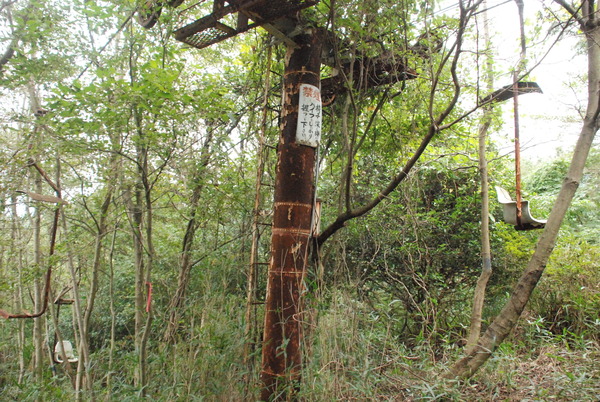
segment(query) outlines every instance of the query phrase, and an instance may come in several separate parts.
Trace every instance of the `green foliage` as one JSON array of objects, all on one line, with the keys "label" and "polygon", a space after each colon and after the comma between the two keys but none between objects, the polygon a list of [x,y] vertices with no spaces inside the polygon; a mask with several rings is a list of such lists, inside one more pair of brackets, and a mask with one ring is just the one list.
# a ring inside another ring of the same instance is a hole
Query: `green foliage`
[{"label": "green foliage", "polygon": [[[35,189],[39,174],[27,165],[31,157],[63,188],[65,225],[60,227],[52,286],[55,293],[76,283],[84,310],[93,296],[94,277],[99,281],[88,334],[91,356],[90,373],[96,399],[137,400],[143,398],[135,379],[139,355],[135,345],[135,266],[131,202],[140,186],[149,190],[152,219],[142,216],[143,263],[152,266],[154,320],[149,331],[149,398],[160,400],[253,400],[258,395],[260,342],[253,347],[254,367],[242,363],[248,258],[256,162],[256,134],[260,129],[268,45],[274,52],[265,126],[269,144],[277,144],[284,49],[257,31],[199,52],[169,40],[182,15],[166,9],[155,29],[147,31],[123,22],[131,14],[135,1],[17,1],[2,8],[1,51],[17,36],[16,54],[0,72],[0,89],[3,94],[0,140],[0,308],[32,310],[30,294],[46,269],[52,206],[39,206],[14,191]],[[512,391],[525,398],[583,399],[597,395],[593,383],[598,375],[583,357],[597,355],[599,296],[597,255],[600,152],[593,152],[559,245],[521,327],[489,367],[473,382],[455,385],[435,378],[461,351],[474,284],[479,271],[479,181],[474,160],[476,120],[465,119],[438,134],[408,180],[369,214],[353,221],[323,248],[323,277],[312,271],[306,281],[305,364],[299,398],[307,400],[446,400],[506,398]],[[428,2],[344,1],[335,4],[323,2],[305,13],[319,26],[327,26],[343,39],[335,62],[355,60],[351,75],[365,78],[370,69],[360,70],[360,57],[386,54],[419,74],[419,78],[372,89],[356,81],[326,110],[318,192],[324,200],[323,226],[349,207],[363,206],[379,194],[400,171],[429,130],[432,118],[443,110],[454,95],[449,67],[441,64],[451,47],[458,20],[432,13]],[[73,400],[76,396],[63,367],[48,365],[54,327],[47,321],[42,379],[33,376],[32,322],[8,322],[0,326],[0,387],[2,398],[20,400]],[[530,255],[539,233],[521,233],[498,221],[491,228],[494,266],[484,319],[493,318]],[[192,266],[179,317],[175,343],[162,342],[181,268],[182,243],[192,216],[198,229],[190,254]],[[528,176],[526,186],[536,206],[548,212],[568,163],[560,158]],[[448,121],[458,118],[481,91],[471,68],[480,55],[466,51],[460,62],[461,104],[450,113]],[[556,386],[541,380],[534,390],[517,371],[537,362],[558,367],[550,374]],[[76,340],[80,334],[73,306],[62,306],[59,327],[65,338]],[[37,93],[45,114],[33,117],[24,94]],[[41,216],[41,264],[35,264],[35,217]],[[108,193],[110,197],[104,232],[100,233],[101,210]],[[206,3],[187,11],[199,17],[212,6]],[[494,182],[505,176],[498,163],[490,171]],[[275,163],[271,157],[264,182],[271,182]],[[192,193],[200,187],[198,208],[191,208]],[[97,272],[93,272],[97,240],[101,241]],[[260,271],[259,294],[265,294],[265,271]],[[263,245],[261,261],[267,261],[268,248]],[[156,251],[150,256],[149,237]],[[147,182],[139,184],[145,168]],[[323,75],[335,72],[329,65]],[[44,195],[53,191],[44,184]]]},{"label": "green foliage", "polygon": [[479,255],[471,251],[479,249],[478,227],[479,222],[477,182],[472,170],[459,170],[451,171],[429,168],[422,170],[410,180],[404,194],[394,194],[384,207],[351,226],[345,241],[345,269],[352,280],[358,281],[363,294],[376,305],[389,307],[377,313],[397,317],[389,322],[391,333],[407,342],[413,342],[416,335],[437,336],[441,343],[445,330],[460,338],[463,324],[469,319],[464,310],[456,307],[469,301],[469,288],[473,284],[480,266]]},{"label": "green foliage", "polygon": [[561,242],[552,257],[547,268],[547,273],[541,282],[532,300],[531,309],[533,314],[538,315],[545,323],[545,328],[555,335],[581,336],[585,338],[598,340],[600,332],[600,321],[598,315],[600,308],[600,268],[599,264],[600,252],[596,246],[588,243],[574,235],[567,235],[562,237]]},{"label": "green foliage", "polygon": [[[566,216],[566,220],[569,230],[577,233],[589,242],[596,243],[600,232],[600,198],[597,189],[600,184],[600,151],[592,149],[589,156],[584,175]],[[556,197],[564,179],[567,173],[569,162],[566,158],[562,157],[541,166],[527,177],[527,186],[538,195],[535,199],[543,207],[548,209]]]},{"label": "green foliage", "polygon": [[[590,154],[583,178],[567,214],[559,242],[552,255],[544,276],[531,302],[531,313],[538,317],[543,328],[554,336],[565,337],[567,342],[572,342],[581,336],[587,339],[597,339],[599,328],[598,316],[600,292],[597,285],[600,279],[598,275],[598,253],[597,240],[600,233],[598,209],[600,205],[597,189],[600,184],[600,177],[598,167],[600,163],[600,153],[593,149]],[[531,199],[547,211],[556,197],[567,171],[569,164],[565,156],[542,165],[527,177],[526,185],[529,190],[538,194]]]}]

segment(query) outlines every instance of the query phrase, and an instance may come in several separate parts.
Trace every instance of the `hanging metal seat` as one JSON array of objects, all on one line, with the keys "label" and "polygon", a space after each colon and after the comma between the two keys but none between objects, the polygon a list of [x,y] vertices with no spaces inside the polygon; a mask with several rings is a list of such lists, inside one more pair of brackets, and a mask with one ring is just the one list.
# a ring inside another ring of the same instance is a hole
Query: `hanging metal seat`
[{"label": "hanging metal seat", "polygon": [[[62,340],[62,350],[64,350],[64,355],[67,359],[69,363],[74,363],[78,362],[78,358],[79,357],[75,356],[73,347],[70,341],[66,340]],[[61,343],[56,343],[54,350],[54,360],[58,363],[64,363],[63,356],[61,349]]]},{"label": "hanging metal seat", "polygon": [[544,228],[547,221],[545,220],[539,220],[532,217],[529,207],[529,202],[524,199],[521,203],[521,215],[520,223],[517,217],[517,202],[513,200],[508,192],[503,187],[495,186],[499,203],[501,203],[503,207],[503,220],[507,223],[514,225],[516,230],[527,230],[540,229]]}]

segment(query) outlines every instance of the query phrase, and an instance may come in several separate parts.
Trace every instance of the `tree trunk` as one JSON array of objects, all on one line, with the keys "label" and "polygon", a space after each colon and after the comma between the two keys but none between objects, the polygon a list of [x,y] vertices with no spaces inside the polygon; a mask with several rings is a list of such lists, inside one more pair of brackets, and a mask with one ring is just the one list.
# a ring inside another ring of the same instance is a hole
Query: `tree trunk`
[{"label": "tree trunk", "polygon": [[[34,353],[33,357],[34,365],[34,377],[41,385],[44,364],[43,361],[43,329],[45,326],[45,316],[34,318],[33,333],[33,339]],[[41,233],[41,227],[42,223],[41,214],[41,209],[38,202],[35,212],[33,223],[34,257],[34,265],[36,273],[40,271],[42,266]],[[40,311],[43,303],[43,282],[37,274],[34,283],[34,311]],[[40,107],[40,101],[34,83],[29,82],[27,88],[29,95],[29,104],[31,113],[35,113]],[[42,140],[39,127],[34,128],[33,142],[35,153],[40,146]],[[35,191],[38,195],[43,193],[42,184],[42,178],[33,170],[35,176],[34,183]]]},{"label": "tree trunk", "polygon": [[482,314],[487,283],[492,273],[491,252],[489,226],[489,195],[488,174],[486,154],[486,146],[487,132],[491,122],[491,117],[486,109],[480,129],[479,136],[479,166],[481,185],[481,195],[482,199],[481,214],[481,244],[482,270],[477,282],[474,293],[473,304],[469,331],[466,346],[467,353],[474,347],[480,337]]},{"label": "tree trunk", "polygon": [[107,231],[107,224],[108,212],[112,198],[113,188],[110,184],[101,207],[99,219],[96,228],[97,230],[94,247],[94,256],[92,264],[92,276],[87,305],[85,310],[84,319],[83,335],[81,336],[89,337],[89,327],[92,314],[94,308],[95,300],[99,285],[99,275],[102,259],[102,243]]},{"label": "tree trunk", "polygon": [[[145,294],[146,262],[144,256],[143,223],[144,194],[143,173],[145,146],[136,145],[137,155],[136,159],[138,174],[134,188],[134,193],[128,197],[130,213],[130,220],[134,252],[135,274],[135,350],[138,357],[138,362],[135,377],[135,383],[138,388],[143,389],[145,385],[145,352],[142,351],[143,343],[145,319]],[[143,135],[140,135],[139,142],[143,142]]]},{"label": "tree trunk", "polygon": [[[90,371],[91,369],[91,363],[89,355],[89,330],[91,318],[99,285],[99,274],[101,265],[102,247],[102,243],[106,232],[108,211],[112,197],[113,188],[110,186],[106,195],[100,211],[100,217],[97,223],[97,230],[94,248],[94,256],[92,264],[91,282],[82,322],[81,334],[82,354],[84,358],[80,363],[77,380],[77,389],[82,389],[82,378],[81,374],[82,370],[86,373],[86,389],[92,391],[92,380]],[[74,269],[72,273],[74,289],[76,288],[75,275]],[[79,297],[74,294],[75,300]],[[63,214],[63,220],[65,219]]]},{"label": "tree trunk", "polygon": [[[253,372],[254,361],[253,352],[256,346],[259,331],[258,327],[257,308],[257,289],[260,261],[258,260],[259,246],[261,235],[260,225],[261,221],[261,212],[265,196],[262,191],[265,167],[269,151],[266,145],[266,137],[268,110],[268,100],[269,98],[272,56],[272,46],[268,48],[263,96],[261,121],[257,137],[258,142],[257,161],[254,201],[251,230],[252,237],[248,271],[248,278],[246,298],[245,325],[245,341],[243,353],[244,362],[248,367],[249,372]],[[249,380],[250,376],[247,376],[247,385]]]},{"label": "tree trunk", "polygon": [[[79,281],[77,275],[77,270],[74,263],[72,250],[69,242],[65,244],[68,260],[68,264],[71,276],[71,282],[74,301],[73,306],[73,313],[79,334],[79,340],[78,351],[79,359],[77,369],[76,378],[74,384],[77,395],[77,401],[81,400],[81,393],[83,386],[91,391],[91,378],[88,370],[91,366],[88,343],[85,335],[84,318],[83,310],[80,297]],[[56,181],[58,189],[61,189],[60,179],[61,171],[60,158],[57,158],[57,174]],[[66,235],[67,232],[67,223],[65,213],[61,214],[63,230]],[[58,314],[55,321],[55,327],[57,331],[58,344],[62,344],[62,339],[58,330]],[[67,359],[63,357],[65,361],[64,366],[70,369],[70,364]],[[62,198],[61,192],[57,192],[57,197]],[[76,333],[75,328],[72,332]],[[84,385],[84,377],[86,381]]]},{"label": "tree trunk", "polygon": [[114,255],[116,244],[116,236],[118,229],[118,224],[115,223],[109,254],[109,295],[111,319],[110,338],[109,357],[106,378],[107,400],[112,400],[112,373],[114,354],[116,347],[116,320],[117,314],[114,301],[115,295],[114,266]]},{"label": "tree trunk", "polygon": [[[492,121],[491,111],[491,107],[485,107],[479,131],[478,140],[478,155],[481,190],[481,247],[482,269],[475,288],[473,300],[473,307],[472,311],[469,331],[466,344],[466,352],[469,353],[476,344],[481,334],[481,327],[482,315],[487,284],[492,274],[492,268],[489,223],[489,192],[488,173],[487,150],[487,134]],[[493,67],[491,55],[486,53],[485,69],[485,73],[486,89],[490,94],[493,90],[494,86],[493,79]],[[491,46],[487,10],[487,2],[484,0],[483,6],[484,32],[485,44],[486,52],[490,52]]]},{"label": "tree trunk", "polygon": [[455,363],[444,376],[448,378],[467,378],[473,375],[487,360],[495,349],[509,334],[516,324],[528,301],[533,290],[539,281],[555,245],[560,226],[569,207],[582,177],[586,160],[598,127],[598,116],[600,112],[598,105],[598,95],[600,88],[600,30],[595,23],[587,25],[583,19],[579,19],[586,38],[588,53],[588,103],[582,129],[574,151],[570,166],[543,232],[537,244],[533,255],[525,271],[518,281],[510,298],[505,306],[480,339],[475,347],[464,357]]},{"label": "tree trunk", "polygon": [[209,130],[201,152],[199,166],[195,167],[192,179],[193,187],[189,208],[189,219],[182,243],[182,251],[180,261],[180,268],[177,288],[175,293],[171,299],[169,306],[169,321],[163,337],[166,342],[174,341],[179,325],[179,318],[186,294],[192,267],[192,248],[194,243],[196,231],[198,227],[197,216],[201,194],[204,187],[204,173],[210,161],[210,153],[213,136],[213,129]]},{"label": "tree trunk", "polygon": [[153,243],[153,209],[151,195],[152,186],[149,181],[148,172],[148,156],[147,151],[144,153],[143,174],[142,176],[144,188],[144,194],[146,217],[146,237],[147,259],[146,270],[144,279],[146,301],[145,305],[146,319],[140,341],[140,355],[139,360],[141,385],[142,389],[141,392],[142,398],[146,396],[147,385],[149,381],[147,355],[147,348],[151,330],[151,325],[153,320],[152,299],[152,286],[151,277],[155,255],[155,249]]},{"label": "tree trunk", "polygon": [[[23,253],[22,248],[16,245],[22,241],[16,204],[17,200],[14,194],[11,198],[11,237],[13,240],[10,253],[13,258],[12,262],[17,268],[17,291],[15,295],[15,311],[23,311],[23,263]],[[19,320],[18,325],[17,344],[19,359],[19,366],[18,385],[22,384],[24,378],[26,366],[25,355],[25,320]]]},{"label": "tree trunk", "polygon": [[[34,318],[33,333],[34,355],[34,369],[35,379],[41,384],[43,373],[43,351],[44,347],[43,340],[43,329],[45,326],[45,318],[42,314],[42,316]],[[41,272],[42,262],[41,239],[41,228],[42,222],[40,204],[36,208],[34,219],[34,265],[37,272]],[[34,284],[34,311],[40,311],[43,304],[43,279],[37,275]],[[36,176],[35,183],[35,189],[38,194],[42,194],[42,181],[35,171]]]}]

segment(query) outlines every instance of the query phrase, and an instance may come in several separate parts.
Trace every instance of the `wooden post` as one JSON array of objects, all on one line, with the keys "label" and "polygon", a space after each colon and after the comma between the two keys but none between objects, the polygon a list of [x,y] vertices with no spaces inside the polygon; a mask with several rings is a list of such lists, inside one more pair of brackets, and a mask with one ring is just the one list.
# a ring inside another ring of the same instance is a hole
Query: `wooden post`
[{"label": "wooden post", "polygon": [[[278,147],[278,157],[275,187],[274,214],[272,231],[271,258],[269,265],[262,357],[262,369],[261,376],[264,387],[261,393],[261,400],[277,400],[288,399],[300,380],[302,321],[301,296],[310,240],[314,198],[316,146],[320,137],[320,70],[321,42],[316,30],[310,29],[294,38],[297,46],[288,46],[283,85],[283,105],[281,119],[281,135]],[[312,140],[306,141],[305,136],[310,136]]]}]

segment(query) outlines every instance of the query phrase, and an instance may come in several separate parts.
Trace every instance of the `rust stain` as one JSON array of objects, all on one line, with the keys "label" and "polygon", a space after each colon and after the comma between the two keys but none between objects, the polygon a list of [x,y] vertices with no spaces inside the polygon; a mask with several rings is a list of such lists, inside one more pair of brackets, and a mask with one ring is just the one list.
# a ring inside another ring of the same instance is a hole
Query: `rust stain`
[{"label": "rust stain", "polygon": [[285,236],[288,235],[295,235],[310,236],[311,233],[310,230],[298,229],[275,228],[274,228],[272,230],[273,235]]},{"label": "rust stain", "polygon": [[297,202],[277,202],[274,204],[276,209],[277,207],[282,206],[295,206],[299,207],[312,208],[312,204],[301,203]]}]

